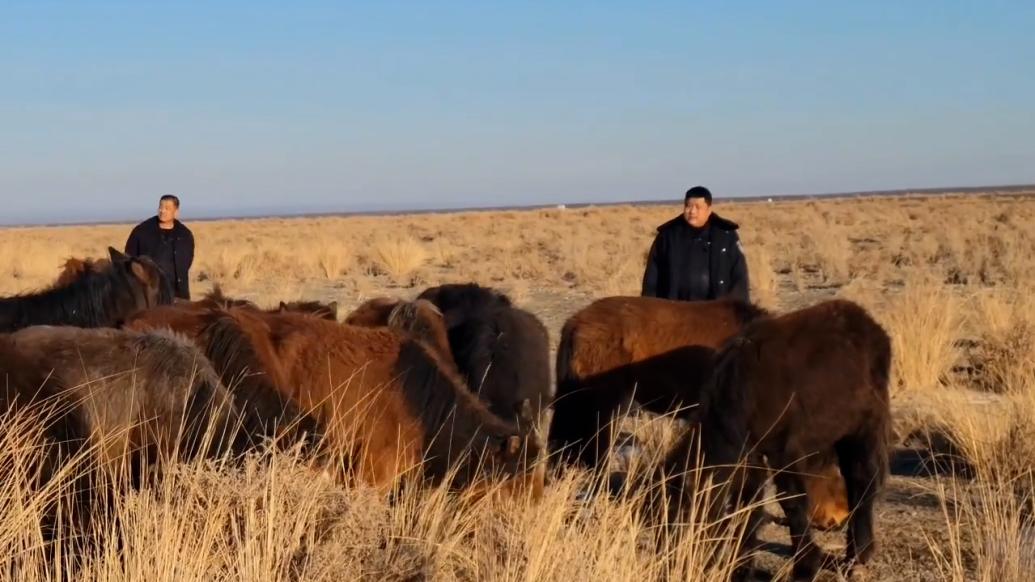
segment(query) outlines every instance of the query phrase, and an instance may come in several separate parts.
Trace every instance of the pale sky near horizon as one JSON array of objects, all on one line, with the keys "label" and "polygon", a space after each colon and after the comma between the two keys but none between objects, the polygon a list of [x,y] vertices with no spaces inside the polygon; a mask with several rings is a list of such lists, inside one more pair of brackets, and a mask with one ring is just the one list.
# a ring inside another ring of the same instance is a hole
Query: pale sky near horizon
[{"label": "pale sky near horizon", "polygon": [[737,2],[733,3],[531,2],[518,3],[428,2],[67,2],[8,0],[0,8],[0,224],[121,219],[153,215],[160,193],[180,194],[187,216],[677,199],[690,185],[703,184],[723,196],[1035,183],[1035,2]]}]

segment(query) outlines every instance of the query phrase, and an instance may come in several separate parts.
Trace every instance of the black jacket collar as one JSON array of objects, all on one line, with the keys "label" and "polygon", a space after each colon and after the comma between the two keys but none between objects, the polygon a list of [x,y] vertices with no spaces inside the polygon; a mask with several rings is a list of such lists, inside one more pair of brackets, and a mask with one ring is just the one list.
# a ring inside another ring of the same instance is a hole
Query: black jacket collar
[{"label": "black jacket collar", "polygon": [[[174,225],[172,230],[178,234],[182,234],[187,230],[185,226],[178,219],[174,219]],[[150,225],[156,230],[160,230],[161,228],[157,214],[149,220]]]},{"label": "black jacket collar", "polygon": [[[713,212],[709,219],[708,226],[714,227],[724,231],[734,231],[740,228],[738,224],[730,220],[724,218]],[[683,226],[690,226],[685,220],[684,216],[681,214],[657,227],[657,231],[660,232]]]}]

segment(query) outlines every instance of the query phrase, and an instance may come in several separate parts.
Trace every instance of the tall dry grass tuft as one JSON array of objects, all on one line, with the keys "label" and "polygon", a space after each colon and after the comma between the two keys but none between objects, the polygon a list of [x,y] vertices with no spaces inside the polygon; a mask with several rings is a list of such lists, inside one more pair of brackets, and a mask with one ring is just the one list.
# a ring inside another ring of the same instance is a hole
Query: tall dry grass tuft
[{"label": "tall dry grass tuft", "polygon": [[780,302],[778,292],[778,282],[772,264],[772,259],[769,249],[763,245],[747,247],[745,251],[749,270],[750,291],[752,302],[767,309],[776,310],[780,308]]},{"label": "tall dry grass tuft", "polygon": [[906,391],[930,391],[941,386],[958,360],[959,355],[956,343],[961,333],[963,320],[962,303],[948,290],[930,283],[912,282],[896,296],[889,300],[890,305],[880,316],[892,340],[893,358],[893,395]]},{"label": "tall dry grass tuft", "polygon": [[1011,387],[1022,385],[1035,376],[1035,300],[1027,289],[1021,288],[988,290],[974,295],[970,300],[970,308],[968,315],[970,326],[976,333],[976,346],[970,355],[974,386],[980,389],[999,393],[1011,391]]},{"label": "tall dry grass tuft", "polygon": [[421,243],[411,237],[403,236],[389,236],[373,242],[372,246],[375,259],[382,270],[398,283],[404,283],[411,274],[425,263],[428,255],[427,251]]}]

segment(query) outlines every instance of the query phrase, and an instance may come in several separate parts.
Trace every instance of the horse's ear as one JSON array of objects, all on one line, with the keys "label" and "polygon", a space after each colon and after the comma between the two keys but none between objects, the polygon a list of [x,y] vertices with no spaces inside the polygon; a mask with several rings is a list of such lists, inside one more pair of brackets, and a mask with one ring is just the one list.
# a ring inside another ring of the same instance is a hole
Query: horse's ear
[{"label": "horse's ear", "polygon": [[128,256],[113,247],[109,246],[108,249],[110,259],[112,263],[120,262],[124,262],[130,260]]},{"label": "horse's ear", "polygon": [[146,285],[151,286],[158,284],[154,273],[148,270],[146,266],[141,261],[129,261],[129,270],[134,277]]}]

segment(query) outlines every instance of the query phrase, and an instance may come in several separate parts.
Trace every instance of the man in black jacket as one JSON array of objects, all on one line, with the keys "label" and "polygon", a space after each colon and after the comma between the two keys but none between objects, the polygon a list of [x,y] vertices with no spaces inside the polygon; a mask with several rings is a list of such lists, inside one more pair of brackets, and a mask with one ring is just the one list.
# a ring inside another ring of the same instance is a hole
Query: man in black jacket
[{"label": "man in black jacket", "polygon": [[178,220],[180,201],[175,195],[163,195],[160,199],[158,214],[136,226],[132,231],[126,243],[125,252],[131,256],[148,256],[156,262],[172,283],[176,297],[190,300],[189,279],[189,271],[192,265],[194,256],[194,240],[192,232]]},{"label": "man in black jacket", "polygon": [[747,265],[737,233],[738,225],[711,212],[712,196],[709,190],[701,186],[695,186],[685,193],[683,214],[661,225],[650,250],[642,284],[642,295],[669,299],[693,301],[717,299],[727,296],[745,301],[749,300]]}]

